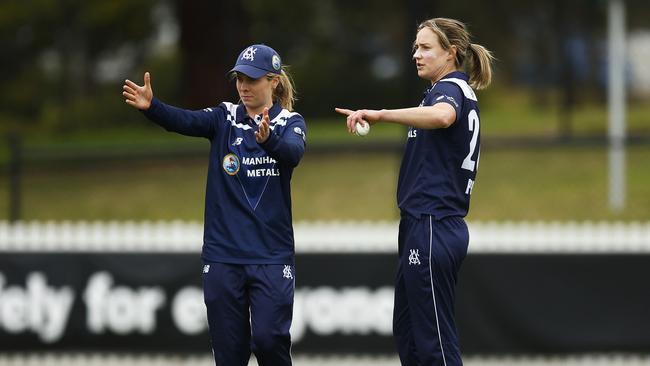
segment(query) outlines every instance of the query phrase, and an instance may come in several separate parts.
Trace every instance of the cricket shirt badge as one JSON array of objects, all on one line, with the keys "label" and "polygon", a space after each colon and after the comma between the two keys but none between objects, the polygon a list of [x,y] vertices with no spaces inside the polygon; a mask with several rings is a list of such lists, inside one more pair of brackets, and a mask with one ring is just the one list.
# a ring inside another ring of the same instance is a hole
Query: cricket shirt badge
[{"label": "cricket shirt badge", "polygon": [[222,166],[225,172],[229,175],[233,176],[237,174],[240,168],[240,162],[238,156],[234,154],[230,153],[223,158]]}]

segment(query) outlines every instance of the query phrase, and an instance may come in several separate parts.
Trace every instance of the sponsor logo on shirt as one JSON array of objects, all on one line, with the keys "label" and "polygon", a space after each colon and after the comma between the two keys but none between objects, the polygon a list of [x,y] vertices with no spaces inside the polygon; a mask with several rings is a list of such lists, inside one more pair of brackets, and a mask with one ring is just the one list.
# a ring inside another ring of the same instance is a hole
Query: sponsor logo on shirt
[{"label": "sponsor logo on shirt", "polygon": [[240,165],[239,158],[234,154],[231,153],[226,155],[223,159],[222,166],[225,172],[229,175],[233,176],[237,174],[240,168]]},{"label": "sponsor logo on shirt", "polygon": [[448,101],[450,101],[457,109],[459,106],[458,104],[453,97],[449,96],[445,96]]},{"label": "sponsor logo on shirt", "polygon": [[408,129],[408,138],[416,138],[417,136],[417,130],[412,127]]},{"label": "sponsor logo on shirt", "polygon": [[457,108],[460,106],[458,104],[453,97],[445,95],[440,95],[434,100],[436,101],[440,101],[443,99],[445,99],[450,102]]}]

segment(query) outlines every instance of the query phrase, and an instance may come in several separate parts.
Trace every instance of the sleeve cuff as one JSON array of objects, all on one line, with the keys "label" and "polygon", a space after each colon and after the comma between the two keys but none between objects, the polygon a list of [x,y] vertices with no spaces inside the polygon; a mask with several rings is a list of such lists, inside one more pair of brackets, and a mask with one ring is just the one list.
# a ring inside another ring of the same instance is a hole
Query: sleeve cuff
[{"label": "sleeve cuff", "polygon": [[156,110],[158,109],[161,102],[154,96],[152,99],[150,107],[146,110],[141,110],[141,111],[145,116],[149,117],[155,114]]},{"label": "sleeve cuff", "polygon": [[271,131],[269,136],[268,139],[260,144],[265,150],[269,151],[273,151],[278,145],[280,141],[280,137],[272,131]]}]

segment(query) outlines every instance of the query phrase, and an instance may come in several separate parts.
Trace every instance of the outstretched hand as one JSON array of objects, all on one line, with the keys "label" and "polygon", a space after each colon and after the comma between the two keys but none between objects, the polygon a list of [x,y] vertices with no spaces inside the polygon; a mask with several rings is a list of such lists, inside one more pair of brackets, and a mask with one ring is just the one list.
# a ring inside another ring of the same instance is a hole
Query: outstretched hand
[{"label": "outstretched hand", "polygon": [[153,93],[151,85],[150,74],[149,72],[145,72],[144,77],[144,86],[140,86],[129,80],[125,80],[125,84],[123,86],[123,91],[122,95],[126,98],[125,102],[130,105],[136,108],[141,110],[145,110],[149,108],[153,97]]},{"label": "outstretched hand", "polygon": [[365,123],[372,125],[380,121],[380,111],[374,110],[367,110],[365,109],[353,111],[353,110],[342,108],[335,108],[335,111],[348,117],[346,123],[347,123],[348,131],[352,134],[356,134],[356,123],[364,124]]},{"label": "outstretched hand", "polygon": [[259,124],[258,131],[255,132],[255,138],[257,143],[263,143],[269,138],[270,134],[270,130],[269,126],[270,120],[268,112],[270,111],[266,106],[263,111],[263,117],[261,123]]}]

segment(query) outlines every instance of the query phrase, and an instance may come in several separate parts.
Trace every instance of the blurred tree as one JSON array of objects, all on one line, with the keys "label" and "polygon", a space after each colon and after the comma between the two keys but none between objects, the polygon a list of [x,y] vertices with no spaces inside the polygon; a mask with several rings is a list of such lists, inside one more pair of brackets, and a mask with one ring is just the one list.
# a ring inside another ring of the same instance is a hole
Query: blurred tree
[{"label": "blurred tree", "polygon": [[[411,46],[418,22],[433,17],[458,18],[468,24],[475,40],[494,52],[497,58],[495,77],[496,84],[522,86],[539,96],[539,106],[545,108],[558,103],[566,110],[586,93],[605,90],[595,79],[603,79],[603,41],[606,37],[605,0],[577,0],[565,3],[536,0],[525,2],[509,0],[450,2],[415,0],[396,2],[389,0],[324,0],[316,1],[278,0],[271,2],[263,0],[218,1],[146,0],[131,2],[94,0],[5,0],[0,3],[0,41],[3,51],[0,57],[0,130],[15,127],[44,127],[56,131],[84,127],[130,123],[135,117],[118,96],[122,80],[127,77],[140,82],[145,68],[152,72],[155,92],[169,102],[193,109],[237,98],[234,86],[223,78],[239,52],[251,42],[267,43],[277,49],[292,69],[298,89],[298,110],[310,116],[336,117],[331,110],[336,105],[376,108],[415,105],[427,84],[417,78],[411,58]],[[650,7],[647,1],[629,0],[630,29],[646,28]],[[484,107],[489,97],[497,88],[491,88],[482,93]],[[158,48],[160,38],[166,38],[167,50],[161,53]],[[554,92],[564,87],[564,94]],[[548,97],[560,94],[559,100]]]},{"label": "blurred tree", "polygon": [[405,26],[406,10],[400,3],[387,0],[365,0],[353,2],[340,0],[323,0],[314,2],[283,0],[271,2],[260,0],[245,1],[245,6],[254,20],[251,24],[251,37],[257,42],[267,43],[277,49],[283,57],[283,61],[291,65],[298,91],[297,109],[312,116],[336,117],[332,109],[339,104],[351,107],[380,107],[390,105],[398,105],[404,92],[404,46],[405,32],[411,31]]},{"label": "blurred tree", "polygon": [[0,124],[6,127],[10,126],[23,128],[40,122],[55,128],[92,123],[93,117],[103,110],[93,99],[99,92],[98,83],[106,77],[98,72],[101,60],[122,53],[134,62],[142,58],[147,49],[142,46],[151,34],[153,29],[150,14],[154,1],[122,2],[91,0],[81,2],[70,0],[35,0],[31,1],[7,0],[0,3],[0,43],[3,49],[3,56],[0,60],[0,99],[4,102],[0,114]]}]

